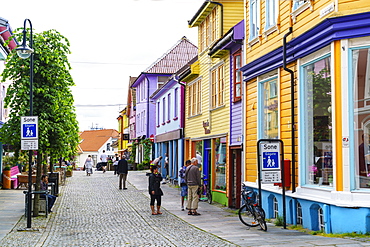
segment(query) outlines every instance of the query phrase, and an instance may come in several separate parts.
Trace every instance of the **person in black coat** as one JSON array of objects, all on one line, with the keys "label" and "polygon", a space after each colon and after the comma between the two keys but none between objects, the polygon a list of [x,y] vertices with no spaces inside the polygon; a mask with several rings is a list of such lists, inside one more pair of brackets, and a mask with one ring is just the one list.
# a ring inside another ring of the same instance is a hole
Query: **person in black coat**
[{"label": "person in black coat", "polygon": [[[149,182],[148,191],[150,195],[151,199],[150,202],[150,206],[152,211],[152,215],[163,214],[160,210],[161,204],[161,196],[163,196],[163,193],[160,187],[160,183],[163,179],[161,175],[160,175],[158,171],[158,167],[155,165],[151,167],[151,172],[149,175]],[[157,210],[156,212],[154,208],[155,200],[157,201]]]},{"label": "person in black coat", "polygon": [[126,160],[124,154],[121,159],[121,160],[118,161],[117,170],[118,175],[119,173],[119,188],[121,191],[122,187],[122,183],[123,185],[123,189],[126,190],[126,182],[128,171],[128,164]]}]

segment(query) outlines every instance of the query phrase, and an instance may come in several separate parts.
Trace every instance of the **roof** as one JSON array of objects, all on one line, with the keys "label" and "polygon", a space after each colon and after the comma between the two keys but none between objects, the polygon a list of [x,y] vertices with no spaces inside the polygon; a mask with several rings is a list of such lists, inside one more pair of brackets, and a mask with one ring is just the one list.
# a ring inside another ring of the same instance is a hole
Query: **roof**
[{"label": "roof", "polygon": [[92,151],[97,151],[111,138],[118,138],[119,134],[117,130],[111,129],[105,129],[103,130],[87,130],[80,133],[81,144],[80,142],[79,147],[83,152]]},{"label": "roof", "polygon": [[198,54],[198,48],[192,43],[184,36],[170,49],[145,70],[144,73],[157,73],[172,74],[176,72],[192,59]]},{"label": "roof", "polygon": [[[9,24],[8,20],[4,19],[5,18],[0,17],[0,49],[6,54],[0,54],[0,58],[2,59],[6,59],[7,58],[2,56],[5,55],[7,55],[12,49],[16,48],[17,44],[17,41],[11,36],[13,35],[12,30]],[[12,39],[9,42],[8,46],[5,45],[5,43],[8,39]],[[2,53],[1,50],[0,53]]]}]

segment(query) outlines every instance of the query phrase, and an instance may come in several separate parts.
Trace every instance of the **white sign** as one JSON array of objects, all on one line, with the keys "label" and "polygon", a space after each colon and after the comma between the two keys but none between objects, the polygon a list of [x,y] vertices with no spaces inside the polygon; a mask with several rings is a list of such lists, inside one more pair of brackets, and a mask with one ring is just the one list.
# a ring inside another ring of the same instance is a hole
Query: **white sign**
[{"label": "white sign", "polygon": [[280,143],[276,142],[278,143],[261,143],[260,146],[262,170],[274,170],[279,169],[280,171]]},{"label": "white sign", "polygon": [[21,117],[21,139],[38,139],[38,117],[36,116],[28,116],[24,117]]},{"label": "white sign", "polygon": [[37,139],[35,140],[21,140],[21,150],[38,150],[38,141]]},{"label": "white sign", "polygon": [[281,174],[280,170],[276,171],[262,171],[262,183],[281,183]]},{"label": "white sign", "polygon": [[322,18],[332,12],[335,11],[335,7],[334,3],[332,3],[322,9],[320,11],[320,18]]},{"label": "white sign", "polygon": [[349,137],[347,136],[343,136],[342,141],[342,147],[345,148],[349,148]]}]

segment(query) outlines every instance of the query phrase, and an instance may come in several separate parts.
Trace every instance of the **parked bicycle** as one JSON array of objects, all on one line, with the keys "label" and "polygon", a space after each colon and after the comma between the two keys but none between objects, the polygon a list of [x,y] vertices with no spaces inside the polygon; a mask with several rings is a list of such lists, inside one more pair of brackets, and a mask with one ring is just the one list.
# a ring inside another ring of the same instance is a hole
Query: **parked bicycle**
[{"label": "parked bicycle", "polygon": [[202,186],[200,188],[199,193],[198,193],[200,197],[200,201],[206,201],[210,204],[212,204],[212,196],[211,191],[209,187],[208,179],[206,179],[202,178]]},{"label": "parked bicycle", "polygon": [[249,190],[245,187],[244,187],[241,193],[244,201],[244,205],[239,209],[238,213],[240,221],[244,224],[250,227],[255,227],[259,225],[260,226],[262,230],[267,231],[267,227],[265,219],[265,213],[263,209],[259,206],[257,202],[256,193],[253,191]]}]

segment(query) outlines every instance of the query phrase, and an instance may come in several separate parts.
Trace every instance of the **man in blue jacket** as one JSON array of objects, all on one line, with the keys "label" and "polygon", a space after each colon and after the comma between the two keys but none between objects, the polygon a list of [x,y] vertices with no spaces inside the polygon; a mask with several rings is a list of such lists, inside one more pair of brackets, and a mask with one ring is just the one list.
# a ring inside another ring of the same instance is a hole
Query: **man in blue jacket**
[{"label": "man in blue jacket", "polygon": [[[120,191],[122,189],[126,190],[126,182],[128,171],[128,164],[125,158],[125,155],[122,155],[121,161],[120,159],[117,166],[117,172],[119,175],[119,187]],[[122,186],[123,183],[123,188]]]}]

